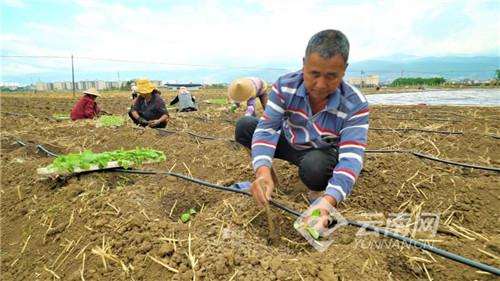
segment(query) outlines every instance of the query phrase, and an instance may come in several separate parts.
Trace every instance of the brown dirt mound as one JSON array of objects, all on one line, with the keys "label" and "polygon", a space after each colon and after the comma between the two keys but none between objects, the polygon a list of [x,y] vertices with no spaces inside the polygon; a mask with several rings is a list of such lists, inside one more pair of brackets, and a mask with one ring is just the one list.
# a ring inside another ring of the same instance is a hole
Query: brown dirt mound
[{"label": "brown dirt mound", "polygon": [[[336,242],[324,253],[316,252],[293,228],[294,217],[276,209],[272,210],[281,236],[279,244],[267,244],[267,219],[248,197],[216,190],[169,176],[101,172],[54,178],[39,177],[35,169],[53,161],[35,146],[40,144],[56,153],[67,153],[89,149],[98,152],[122,148],[149,147],[166,152],[167,160],[161,163],[146,165],[144,169],[171,171],[221,185],[252,179],[253,174],[247,153],[232,142],[234,124],[243,112],[230,113],[224,105],[201,104],[201,111],[192,113],[171,113],[172,119],[167,129],[177,133],[135,128],[130,121],[121,128],[96,128],[95,121],[57,121],[48,117],[55,113],[69,112],[75,100],[70,96],[54,94],[42,95],[1,95],[1,136],[1,272],[3,280],[195,280],[237,280],[430,280],[492,280],[496,278],[455,262],[402,245],[387,238],[372,236],[357,237],[358,229],[343,227],[335,235]],[[415,216],[426,212],[441,214],[437,236],[416,235],[436,246],[500,268],[499,197],[500,178],[498,173],[458,167],[421,159],[408,154],[366,154],[365,167],[350,197],[340,207],[341,214],[352,219],[367,220],[362,213],[389,213],[407,212]],[[395,131],[370,131],[368,149],[408,149],[449,160],[487,166],[500,167],[500,140],[492,136],[500,136],[500,108],[403,106],[371,107],[371,128],[417,128],[463,132],[456,135]],[[293,209],[306,210],[305,189],[297,175],[297,168],[277,159],[276,166],[281,185],[273,197]],[[99,102],[107,110],[125,117],[130,101],[126,92],[102,97]],[[196,95],[199,100],[224,96],[223,91],[205,90]],[[183,224],[178,216],[191,208],[198,210],[189,224]],[[168,100],[175,94],[167,91],[163,96]],[[27,146],[19,145],[16,140],[22,140]]]}]

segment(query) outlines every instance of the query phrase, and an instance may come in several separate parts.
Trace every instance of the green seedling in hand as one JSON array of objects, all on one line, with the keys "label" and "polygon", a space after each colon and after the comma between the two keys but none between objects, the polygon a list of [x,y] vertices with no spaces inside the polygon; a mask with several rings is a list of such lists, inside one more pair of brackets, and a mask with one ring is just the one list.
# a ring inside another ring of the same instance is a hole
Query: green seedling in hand
[{"label": "green seedling in hand", "polygon": [[294,223],[294,228],[298,230],[298,229],[302,227],[310,234],[313,239],[317,240],[320,238],[320,234],[319,231],[314,228],[310,223],[314,222],[315,219],[319,218],[321,213],[319,208],[313,210],[310,216],[310,220],[307,224],[301,223]]}]

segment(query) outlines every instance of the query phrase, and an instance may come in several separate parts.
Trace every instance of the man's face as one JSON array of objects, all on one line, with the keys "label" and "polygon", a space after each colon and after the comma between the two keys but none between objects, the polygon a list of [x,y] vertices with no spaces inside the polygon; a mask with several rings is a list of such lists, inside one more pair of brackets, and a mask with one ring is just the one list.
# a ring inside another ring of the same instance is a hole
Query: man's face
[{"label": "man's face", "polygon": [[310,96],[314,98],[326,98],[328,95],[336,90],[340,84],[344,76],[347,65],[341,55],[338,54],[331,58],[325,59],[320,57],[318,53],[312,52],[303,62],[303,69],[305,86]]}]

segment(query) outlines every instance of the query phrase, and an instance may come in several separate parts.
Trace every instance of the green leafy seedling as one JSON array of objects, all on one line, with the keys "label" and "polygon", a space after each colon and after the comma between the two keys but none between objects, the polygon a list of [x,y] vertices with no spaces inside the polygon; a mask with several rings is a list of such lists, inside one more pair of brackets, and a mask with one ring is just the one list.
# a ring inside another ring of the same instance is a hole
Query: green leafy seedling
[{"label": "green leafy seedling", "polygon": [[62,155],[55,159],[47,168],[54,168],[59,172],[67,172],[65,171],[73,172],[76,168],[87,169],[92,165],[96,165],[102,168],[106,167],[109,161],[116,161],[125,168],[129,168],[129,161],[134,165],[139,165],[145,161],[162,161],[166,159],[164,152],[148,148],[137,148],[133,150],[126,150],[121,149],[109,152],[97,153],[87,150],[81,153]]},{"label": "green leafy seedling", "polygon": [[110,127],[114,126],[116,127],[124,125],[125,119],[119,116],[105,115],[106,116],[101,116],[98,120],[99,124],[103,126],[107,126]]},{"label": "green leafy seedling", "polygon": [[[312,226],[308,224],[300,223],[294,223],[294,228],[298,230],[298,229],[302,227],[310,234],[313,239],[317,240],[320,238],[320,234],[318,230],[317,230]],[[321,213],[319,208],[313,210],[310,216],[310,219],[313,220],[319,218]]]},{"label": "green leafy seedling", "polygon": [[213,104],[227,104],[228,102],[229,101],[225,98],[215,98],[211,99],[208,99],[208,103]]},{"label": "green leafy seedling", "polygon": [[310,234],[313,239],[318,240],[320,237],[320,235],[318,231],[313,227],[309,225],[305,225],[304,227],[306,231]]},{"label": "green leafy seedling", "polygon": [[183,213],[180,217],[181,221],[184,223],[188,222],[191,218],[191,214],[187,213]]},{"label": "green leafy seedling", "polygon": [[118,191],[120,191],[126,188],[125,187],[123,184],[119,183],[118,183],[116,187],[117,192]]},{"label": "green leafy seedling", "polygon": [[315,208],[311,214],[311,218],[314,219],[319,218],[321,213],[319,208],[316,209]]},{"label": "green leafy seedling", "polygon": [[197,213],[195,209],[193,208],[190,209],[186,212],[181,215],[180,218],[183,223],[185,223],[189,221],[193,215]]}]

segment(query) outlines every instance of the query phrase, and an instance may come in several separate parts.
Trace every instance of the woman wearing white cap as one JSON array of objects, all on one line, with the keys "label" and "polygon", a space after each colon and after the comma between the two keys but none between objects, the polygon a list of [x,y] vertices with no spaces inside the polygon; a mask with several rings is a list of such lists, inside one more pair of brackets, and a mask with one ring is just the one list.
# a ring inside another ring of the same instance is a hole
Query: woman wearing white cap
[{"label": "woman wearing white cap", "polygon": [[258,97],[264,109],[267,103],[268,97],[267,85],[266,81],[258,78],[252,77],[247,77],[245,78],[241,78],[236,80],[231,83],[228,89],[228,94],[230,99],[237,104],[246,101],[247,103],[247,110],[244,116],[256,116],[255,111],[256,98]]},{"label": "woman wearing white cap", "polygon": [[95,100],[96,98],[101,96],[95,88],[91,88],[83,92],[84,95],[80,99],[74,106],[71,112],[71,118],[73,121],[81,119],[90,119],[98,117],[98,115],[102,114],[106,114],[107,112],[99,108]]},{"label": "woman wearing white cap", "polygon": [[169,105],[173,105],[179,103],[178,110],[180,112],[198,111],[198,106],[197,106],[195,97],[188,91],[186,87],[183,86],[179,88],[179,92],[177,96],[173,99],[170,101]]}]

